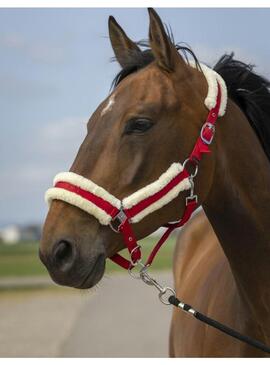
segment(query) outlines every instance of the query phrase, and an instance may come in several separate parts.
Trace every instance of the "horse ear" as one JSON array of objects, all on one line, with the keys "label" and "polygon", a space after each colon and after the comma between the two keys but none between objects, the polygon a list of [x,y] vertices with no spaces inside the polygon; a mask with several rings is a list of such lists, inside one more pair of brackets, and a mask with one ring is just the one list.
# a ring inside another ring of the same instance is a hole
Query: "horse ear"
[{"label": "horse ear", "polygon": [[109,26],[109,35],[112,47],[116,58],[119,63],[122,67],[128,66],[131,62],[135,53],[141,53],[141,51],[137,44],[131,40],[117,22],[113,16],[110,16],[108,24]]},{"label": "horse ear", "polygon": [[149,15],[150,19],[149,36],[150,44],[152,51],[157,61],[159,66],[167,71],[172,72],[170,71],[175,71],[178,64],[184,65],[186,68],[186,64],[174,46],[166,33],[165,29],[159,16],[153,8],[148,8]]}]

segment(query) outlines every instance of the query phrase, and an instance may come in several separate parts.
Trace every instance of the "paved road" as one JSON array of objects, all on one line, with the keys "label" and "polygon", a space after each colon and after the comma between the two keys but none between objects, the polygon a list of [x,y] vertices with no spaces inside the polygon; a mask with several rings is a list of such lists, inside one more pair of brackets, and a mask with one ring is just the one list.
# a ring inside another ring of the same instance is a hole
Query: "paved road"
[{"label": "paved road", "polygon": [[[5,292],[0,293],[0,357],[141,357],[167,357],[168,351],[168,337],[171,312],[171,308],[163,305],[159,302],[155,289],[147,286],[137,280],[132,280],[127,274],[115,274],[102,280],[98,290],[84,291],[77,291],[70,289],[48,289],[27,291]],[[172,279],[170,273],[156,273],[155,275],[162,283],[171,285]]]}]

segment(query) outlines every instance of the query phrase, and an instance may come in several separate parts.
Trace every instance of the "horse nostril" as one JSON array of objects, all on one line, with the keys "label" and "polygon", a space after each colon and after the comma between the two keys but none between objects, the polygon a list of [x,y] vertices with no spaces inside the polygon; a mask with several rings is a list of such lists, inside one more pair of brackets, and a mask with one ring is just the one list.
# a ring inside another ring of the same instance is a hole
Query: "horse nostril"
[{"label": "horse nostril", "polygon": [[59,268],[64,269],[71,267],[74,260],[74,251],[75,251],[74,247],[70,242],[65,240],[60,240],[57,244],[54,251],[54,258],[55,262]]}]

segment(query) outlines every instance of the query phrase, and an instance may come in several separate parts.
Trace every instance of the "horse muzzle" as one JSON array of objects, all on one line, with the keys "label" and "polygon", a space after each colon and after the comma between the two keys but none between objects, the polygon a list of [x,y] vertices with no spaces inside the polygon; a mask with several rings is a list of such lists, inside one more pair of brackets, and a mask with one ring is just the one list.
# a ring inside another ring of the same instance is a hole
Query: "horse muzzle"
[{"label": "horse muzzle", "polygon": [[95,251],[85,257],[80,252],[76,244],[67,240],[60,240],[53,245],[51,252],[44,253],[40,248],[39,252],[39,256],[42,262],[46,267],[51,277],[56,284],[82,289],[87,289],[96,285],[101,279],[105,270],[105,262],[106,256],[104,252],[100,251]]}]

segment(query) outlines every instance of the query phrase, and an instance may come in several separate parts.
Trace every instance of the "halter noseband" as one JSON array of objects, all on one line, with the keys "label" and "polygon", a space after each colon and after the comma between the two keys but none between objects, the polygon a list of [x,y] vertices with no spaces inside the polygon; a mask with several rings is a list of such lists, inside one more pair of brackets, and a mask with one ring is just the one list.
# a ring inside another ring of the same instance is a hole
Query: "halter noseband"
[{"label": "halter noseband", "polygon": [[[190,194],[186,199],[185,212],[179,221],[164,225],[167,229],[150,254],[145,265],[149,266],[152,262],[159,249],[175,228],[183,226],[187,222],[194,211],[198,206],[197,197],[194,193],[194,178],[197,174],[199,163],[203,154],[211,152],[209,146],[212,142],[215,132],[215,124],[218,117],[224,115],[226,106],[227,98],[226,86],[221,76],[204,65],[200,65],[208,83],[208,92],[205,102],[206,107],[210,110],[206,121],[201,129],[200,134],[190,155],[182,165],[178,162],[171,165],[157,180],[132,194],[121,201],[92,181],[72,172],[64,172],[57,174],[54,180],[54,187],[46,191],[45,199],[49,204],[55,199],[64,201],[81,209],[93,216],[103,225],[109,225],[113,231],[121,233],[130,255],[130,261],[118,254],[112,255],[111,260],[128,270],[132,269],[141,260],[141,251],[131,225],[140,221],[146,216],[167,204],[177,197],[181,191],[190,190]],[[194,173],[189,173],[186,167],[188,163],[194,169]]]}]

